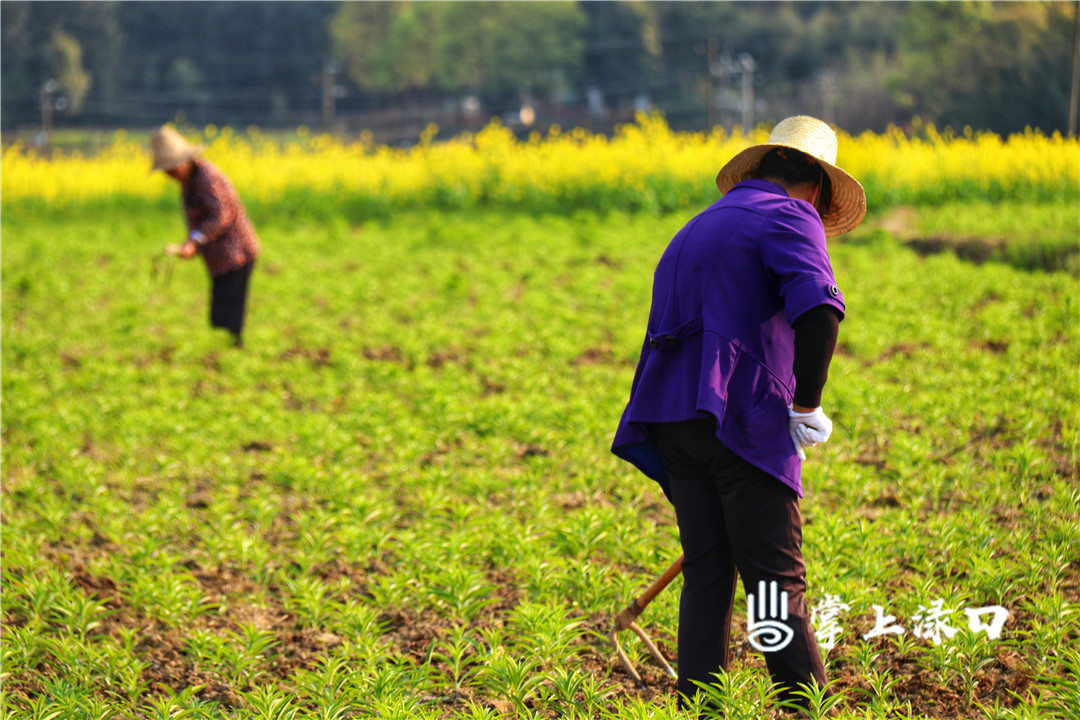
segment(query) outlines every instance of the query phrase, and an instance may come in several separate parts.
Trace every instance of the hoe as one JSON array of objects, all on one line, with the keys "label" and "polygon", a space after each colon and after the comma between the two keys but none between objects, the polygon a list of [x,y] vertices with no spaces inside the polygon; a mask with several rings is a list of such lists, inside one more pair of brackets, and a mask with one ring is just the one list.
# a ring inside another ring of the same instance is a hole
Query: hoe
[{"label": "hoe", "polygon": [[630,676],[642,689],[646,685],[618,642],[617,634],[621,631],[629,628],[639,637],[652,656],[671,677],[677,677],[676,673],[653,642],[636,622],[636,618],[642,613],[647,605],[676,577],[681,573],[683,556],[680,555],[659,578],[652,583],[640,596],[632,600],[626,608],[616,616],[609,637],[615,648],[617,655]]},{"label": "hoe", "polygon": [[168,285],[171,279],[173,269],[174,259],[180,255],[182,246],[170,244],[165,246],[160,253],[153,258],[151,275],[154,280],[161,278],[164,285]]}]

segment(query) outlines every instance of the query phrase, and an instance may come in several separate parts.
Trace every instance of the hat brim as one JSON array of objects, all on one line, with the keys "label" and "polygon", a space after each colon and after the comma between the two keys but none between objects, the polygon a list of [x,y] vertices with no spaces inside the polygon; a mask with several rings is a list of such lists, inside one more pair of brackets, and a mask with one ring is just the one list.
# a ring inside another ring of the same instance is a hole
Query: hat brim
[{"label": "hat brim", "polygon": [[[835,165],[817,159],[829,176],[832,184],[832,198],[829,210],[822,217],[826,237],[832,237],[850,231],[861,223],[866,213],[865,191],[856,179]],[[721,193],[726,193],[733,187],[749,177],[758,166],[765,154],[772,149],[793,146],[781,144],[764,144],[752,146],[740,152],[725,164],[717,175],[716,184]]]}]

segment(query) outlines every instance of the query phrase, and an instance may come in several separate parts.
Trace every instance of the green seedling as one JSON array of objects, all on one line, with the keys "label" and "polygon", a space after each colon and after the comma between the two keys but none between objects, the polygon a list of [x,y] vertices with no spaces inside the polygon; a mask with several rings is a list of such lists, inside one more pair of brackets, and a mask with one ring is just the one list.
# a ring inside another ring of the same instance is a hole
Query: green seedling
[{"label": "green seedling", "polygon": [[300,709],[294,706],[288,694],[268,686],[262,686],[241,694],[249,713],[248,717],[252,720],[295,720],[298,716]]},{"label": "green seedling", "polygon": [[1056,672],[1044,672],[1037,675],[1038,685],[1050,691],[1037,704],[1040,709],[1054,713],[1057,717],[1066,718],[1077,717],[1080,712],[1080,685],[1075,681],[1080,675],[1080,652],[1074,647],[1062,647],[1060,654],[1059,665]]},{"label": "green seedling", "polygon": [[349,701],[342,699],[322,699],[316,706],[313,712],[306,715],[303,717],[309,717],[313,720],[345,720],[353,715],[355,708]]},{"label": "green seedling", "polygon": [[571,660],[581,649],[579,628],[581,623],[575,620],[567,620],[563,610],[557,607],[533,604],[523,604],[513,609],[510,620],[510,632],[515,636],[517,644],[526,649],[530,656],[544,666]]},{"label": "green seedling", "polygon": [[977,688],[978,678],[983,669],[994,663],[999,649],[999,644],[982,633],[973,632],[968,629],[963,629],[951,641],[954,652],[947,657],[946,664],[951,678],[957,678],[963,690],[965,707],[971,707]]},{"label": "green seedling", "polygon": [[818,686],[816,682],[808,685],[800,683],[798,688],[791,693],[793,698],[777,702],[781,706],[798,711],[811,720],[819,720],[826,717],[846,701],[847,693],[835,687],[835,681],[831,681],[822,686]]},{"label": "green seedling", "polygon": [[1069,639],[1080,637],[1080,607],[1067,601],[1062,593],[1055,592],[1044,595],[1039,595],[1024,601],[1020,607],[1036,616],[1033,626],[1022,633],[1026,644],[1030,644],[1038,653],[1039,665],[1046,659],[1057,655],[1068,643]]},{"label": "green seedling", "polygon": [[847,656],[855,665],[860,675],[867,675],[876,670],[885,651],[874,642],[865,640],[861,640],[850,649]]},{"label": "green seedling", "polygon": [[448,611],[452,619],[464,622],[470,622],[487,607],[497,602],[498,598],[493,595],[495,588],[481,571],[465,567],[455,566],[449,568],[443,573],[432,579],[431,594],[437,603]]},{"label": "green seedling", "polygon": [[[169,287],[149,284],[145,249],[183,227],[176,205],[121,198],[107,207],[74,203],[49,214],[3,200],[0,304],[3,417],[1,704],[3,717],[82,718],[105,714],[120,720],[184,713],[187,720],[385,717],[683,718],[667,678],[643,694],[610,657],[607,620],[679,551],[678,525],[660,488],[609,454],[610,437],[632,380],[658,250],[686,214],[626,213],[608,196],[586,202],[610,210],[532,216],[473,208],[467,212],[396,211],[381,221],[315,192],[307,220],[291,215],[293,202],[266,204],[255,219],[266,248],[253,285],[245,350],[235,352],[205,326],[206,280],[198,264],[178,265]],[[1063,655],[1080,638],[1069,549],[1077,547],[1075,452],[1080,445],[1073,384],[1080,332],[1075,274],[964,262],[950,253],[922,256],[872,225],[829,246],[848,307],[824,400],[838,428],[804,468],[804,536],[811,604],[832,593],[849,603],[828,677],[843,674],[867,696],[842,700],[836,716],[942,719],[932,699],[948,694],[966,717],[1071,717],[1070,689],[1052,680],[1076,672]],[[966,633],[961,607],[1000,604],[1012,613],[998,643],[943,637],[940,648],[913,633],[914,608],[939,598],[958,610],[949,623]],[[780,717],[761,657],[743,655],[736,627],[735,658],[725,679],[729,718]],[[1050,203],[983,201],[978,223],[1032,236],[1069,233],[1040,225]],[[650,604],[647,630],[674,660],[679,600],[677,584]],[[907,634],[863,642],[871,603],[883,605]],[[634,636],[624,646],[638,668],[653,662]],[[169,704],[167,689],[207,685]],[[992,693],[1026,683],[1020,697]],[[1064,200],[1053,216],[1075,217]],[[912,213],[951,214],[923,204]],[[979,666],[994,651],[1003,664]],[[738,590],[736,622],[746,601]]]},{"label": "green seedling", "polygon": [[715,681],[707,684],[694,681],[700,689],[688,703],[689,710],[699,717],[708,720],[719,720],[723,718],[734,720],[748,720],[767,716],[772,708],[780,705],[780,691],[758,673],[743,669],[717,673]]},{"label": "green seedling", "polygon": [[584,717],[595,717],[604,707],[606,703],[615,693],[612,687],[577,668],[560,665],[552,669],[547,675],[555,703],[567,713],[579,713]]},{"label": "green seedling", "polygon": [[893,690],[901,682],[902,678],[887,670],[874,669],[863,675],[870,688],[860,691],[870,699],[870,711],[881,716],[887,715],[893,706],[892,696]]},{"label": "green seedling", "polygon": [[457,691],[465,686],[470,667],[475,664],[477,653],[477,642],[470,634],[467,626],[460,624],[452,627],[446,638],[437,645],[434,640],[429,654],[431,658],[445,665],[445,671],[451,682],[451,689]]},{"label": "green seedling", "polygon": [[501,655],[489,659],[481,674],[482,688],[498,697],[504,697],[512,703],[518,714],[529,712],[526,703],[536,695],[544,680],[539,663],[531,659],[517,659],[508,655]]},{"label": "green seedling", "polygon": [[57,720],[64,716],[64,709],[56,707],[54,703],[49,699],[43,696],[39,696],[28,701],[23,711],[23,716],[28,720]]},{"label": "green seedling", "polygon": [[457,715],[462,720],[502,720],[505,716],[493,707],[486,706],[470,701],[468,705],[467,710]]},{"label": "green seedling", "polygon": [[140,707],[140,716],[146,720],[189,720],[197,716],[197,710],[184,707],[178,700],[176,696],[166,696],[159,698],[151,698]]},{"label": "green seedling", "polygon": [[56,598],[52,604],[48,616],[49,620],[63,627],[72,634],[81,637],[85,637],[93,630],[100,627],[102,621],[113,612],[107,608],[107,601],[96,599],[88,596],[80,591],[71,591]]},{"label": "green seedling", "polygon": [[318,578],[304,575],[296,578],[286,577],[283,581],[289,592],[288,601],[285,606],[288,611],[294,613],[303,627],[318,628],[330,627],[336,618],[341,617],[341,604],[332,594],[332,589]]},{"label": "green seedling", "polygon": [[250,624],[243,624],[238,631],[229,631],[220,635],[204,632],[194,634],[189,645],[190,651],[214,667],[231,685],[239,690],[258,686],[260,678],[266,675],[267,671],[266,665],[270,652],[279,642],[272,632],[260,629]]},{"label": "green seedling", "polygon": [[128,602],[148,615],[171,625],[190,622],[201,616],[214,613],[220,609],[220,605],[204,595],[197,582],[191,574],[186,572],[172,573],[168,572],[154,575],[138,575],[130,578],[125,587],[125,592]]}]

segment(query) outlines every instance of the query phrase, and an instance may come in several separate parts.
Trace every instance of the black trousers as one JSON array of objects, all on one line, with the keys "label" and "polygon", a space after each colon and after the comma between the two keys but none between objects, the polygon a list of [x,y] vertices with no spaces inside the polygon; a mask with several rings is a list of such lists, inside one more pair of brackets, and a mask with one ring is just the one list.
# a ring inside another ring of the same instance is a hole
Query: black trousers
[{"label": "black trousers", "polygon": [[212,284],[210,314],[210,322],[212,326],[229,330],[233,334],[236,345],[240,346],[250,277],[255,264],[254,260],[246,265],[222,276],[212,278]]},{"label": "black trousers", "polygon": [[[670,481],[670,495],[675,509],[684,554],[678,637],[678,690],[691,697],[699,690],[692,681],[715,682],[713,674],[727,669],[736,578],[741,575],[747,595],[754,595],[756,624],[766,618],[790,628],[790,639],[782,648],[779,642],[789,631],[780,629],[771,639],[763,633],[757,643],[773,649],[762,654],[775,684],[781,688],[781,697],[789,700],[798,683],[825,683],[825,671],[811,626],[805,599],[805,567],[802,555],[801,517],[796,493],[777,479],[740,458],[716,438],[714,417],[701,420],[651,425]],[[773,581],[778,601],[787,592],[786,619],[782,620],[781,603],[769,606]]]}]

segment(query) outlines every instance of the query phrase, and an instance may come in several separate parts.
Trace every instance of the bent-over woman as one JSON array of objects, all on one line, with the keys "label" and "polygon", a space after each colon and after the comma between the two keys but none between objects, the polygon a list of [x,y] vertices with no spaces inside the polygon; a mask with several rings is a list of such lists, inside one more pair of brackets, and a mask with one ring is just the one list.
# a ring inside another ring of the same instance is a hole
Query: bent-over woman
[{"label": "bent-over woman", "polygon": [[213,327],[224,328],[231,333],[236,346],[241,347],[249,280],[260,248],[255,230],[236,191],[223,173],[200,155],[204,148],[191,145],[179,133],[165,125],[152,135],[153,170],[161,170],[180,183],[183,207],[189,231],[177,254],[186,260],[201,254],[211,278],[210,322]]},{"label": "bent-over woman", "polygon": [[655,269],[648,326],[629,397],[611,449],[660,484],[675,510],[684,555],[678,638],[678,690],[689,698],[727,668],[736,577],[741,576],[750,603],[748,629],[752,645],[762,651],[774,682],[788,700],[799,683],[825,684],[825,673],[805,602],[805,568],[801,547],[801,464],[807,448],[828,439],[833,426],[820,404],[845,305],[830,262],[825,239],[856,227],[866,213],[862,185],[835,165],[838,138],[825,122],[799,115],[779,122],[766,143],[743,150],[721,169],[716,182],[723,196],[681,228],[667,247]]}]

